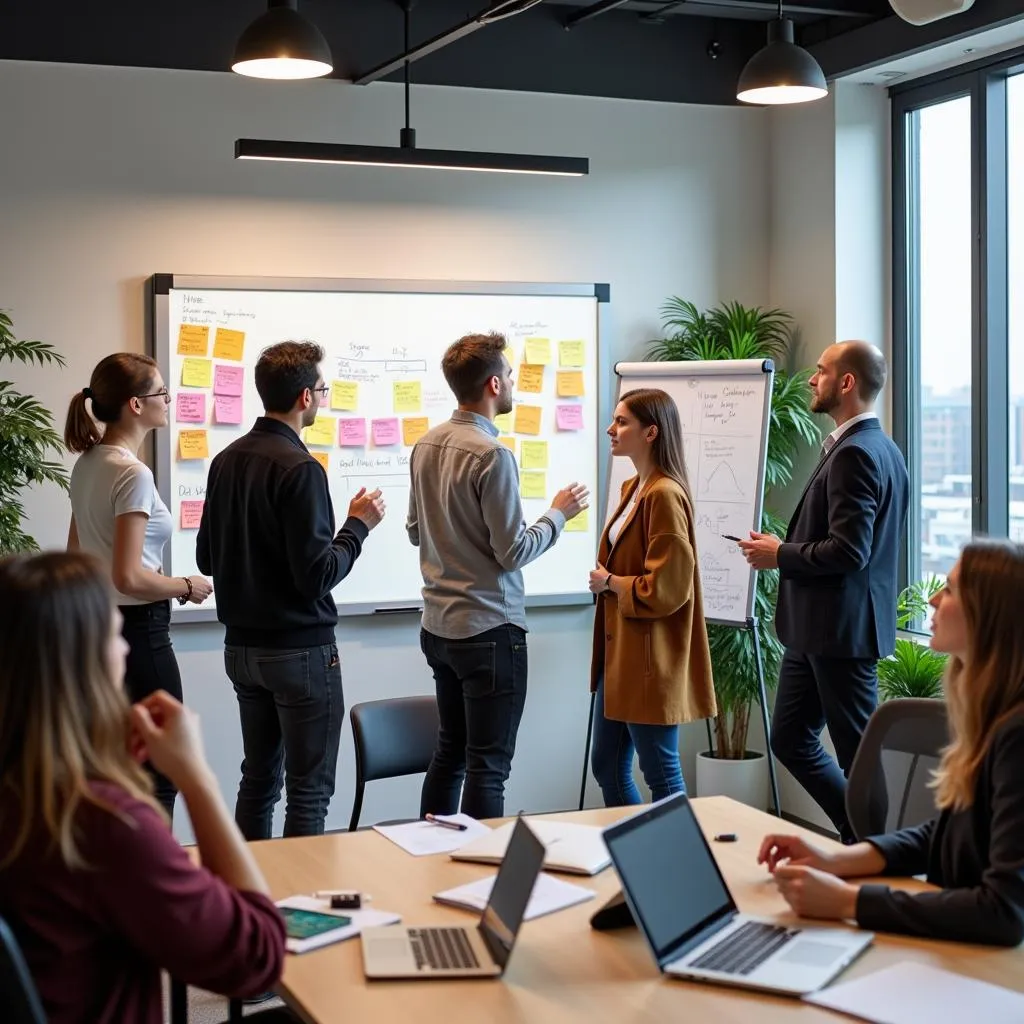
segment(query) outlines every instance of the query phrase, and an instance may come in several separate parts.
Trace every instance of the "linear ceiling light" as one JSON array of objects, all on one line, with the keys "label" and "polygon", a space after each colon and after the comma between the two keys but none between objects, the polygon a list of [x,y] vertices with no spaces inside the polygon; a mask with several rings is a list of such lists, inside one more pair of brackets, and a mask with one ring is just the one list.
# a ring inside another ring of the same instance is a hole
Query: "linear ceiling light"
[{"label": "linear ceiling light", "polygon": [[737,89],[737,97],[741,102],[774,105],[794,104],[820,99],[828,94],[827,84],[821,68],[810,53],[794,43],[794,26],[792,20],[783,17],[782,0],[778,0],[778,17],[768,24],[768,44],[752,57],[741,72]]},{"label": "linear ceiling light", "polygon": [[268,0],[268,10],[249,25],[240,38],[236,47],[232,68],[235,73],[251,77],[283,80],[307,79],[325,76],[333,70],[331,51],[321,32],[310,22],[297,12],[297,0]]}]

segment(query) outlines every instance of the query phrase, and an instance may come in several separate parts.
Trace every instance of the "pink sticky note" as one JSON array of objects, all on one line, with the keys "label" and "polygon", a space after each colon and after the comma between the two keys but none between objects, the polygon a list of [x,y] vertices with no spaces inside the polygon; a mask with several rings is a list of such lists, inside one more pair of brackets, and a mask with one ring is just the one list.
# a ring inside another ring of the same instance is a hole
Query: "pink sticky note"
[{"label": "pink sticky note", "polygon": [[217,364],[214,370],[214,386],[213,390],[215,395],[238,396],[242,395],[244,375],[244,368],[240,366],[231,366]]},{"label": "pink sticky note", "polygon": [[582,406],[577,404],[564,404],[556,406],[556,424],[558,429],[570,431],[583,429],[583,423]]},{"label": "pink sticky note", "polygon": [[205,394],[192,392],[179,392],[176,397],[176,422],[199,423],[205,422],[206,416]]},{"label": "pink sticky note", "polygon": [[214,400],[214,416],[216,424],[240,424],[242,420],[242,398],[235,396],[223,396],[217,395]]},{"label": "pink sticky note", "polygon": [[346,447],[365,447],[367,440],[366,423],[364,418],[341,418],[339,422],[339,446]]},{"label": "pink sticky note", "polygon": [[382,447],[400,443],[401,437],[399,419],[394,418],[372,419],[372,433],[374,446]]},{"label": "pink sticky note", "polygon": [[181,529],[198,529],[200,525],[204,504],[204,500],[182,500],[180,508],[180,517]]}]

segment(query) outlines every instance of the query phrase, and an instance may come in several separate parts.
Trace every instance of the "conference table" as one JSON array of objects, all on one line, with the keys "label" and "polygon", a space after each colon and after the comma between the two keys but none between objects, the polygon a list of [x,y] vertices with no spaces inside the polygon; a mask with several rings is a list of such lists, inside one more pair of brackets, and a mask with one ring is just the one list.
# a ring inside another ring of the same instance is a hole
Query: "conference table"
[{"label": "conference table", "polygon": [[[662,977],[636,927],[598,933],[589,927],[590,916],[620,888],[614,867],[592,877],[557,876],[595,890],[594,900],[525,923],[503,979],[452,981],[367,981],[364,977],[358,937],[302,955],[288,955],[283,978],[277,990],[289,1007],[309,1024],[410,1021],[426,1024],[533,1024],[601,1021],[714,1022],[718,1024],[839,1022],[850,1018],[788,998]],[[373,908],[398,912],[409,925],[475,925],[474,914],[433,902],[433,893],[494,873],[494,867],[452,861],[446,854],[415,858],[373,830],[253,843],[252,848],[276,899],[323,889],[354,888],[371,894]],[[773,831],[797,832],[822,845],[831,841],[723,797],[695,798],[692,803],[705,835],[736,832],[737,842],[710,844],[740,910],[789,923],[796,920],[755,855],[763,835]],[[874,944],[839,979],[854,978],[903,960],[913,960],[1024,992],[1024,947],[1006,950],[877,934]],[[551,819],[605,826],[637,810],[628,807],[552,814]],[[928,890],[927,884],[910,879],[886,881],[910,891]]]}]

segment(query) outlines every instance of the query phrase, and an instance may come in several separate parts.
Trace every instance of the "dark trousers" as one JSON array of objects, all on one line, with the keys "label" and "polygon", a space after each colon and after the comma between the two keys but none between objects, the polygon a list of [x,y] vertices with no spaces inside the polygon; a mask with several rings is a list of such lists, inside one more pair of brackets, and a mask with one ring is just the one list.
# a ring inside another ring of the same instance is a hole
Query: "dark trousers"
[{"label": "dark trousers", "polygon": [[434,675],[440,722],[437,745],[425,779],[421,797],[421,813],[451,814],[459,811],[461,789],[461,811],[478,819],[500,817],[504,812],[504,786],[509,775],[527,690],[528,655],[525,630],[509,623],[463,640],[447,640],[421,629],[421,648]]},{"label": "dark trousers", "polygon": [[[158,690],[164,690],[179,701],[183,699],[180,671],[175,657],[169,633],[170,613],[170,601],[163,601],[140,605],[120,605],[123,621],[122,634],[129,647],[126,663],[125,689],[130,701],[136,703]],[[155,797],[171,817],[173,813],[177,790],[170,780],[147,763],[146,767],[154,781]]]},{"label": "dark trousers", "polygon": [[[801,654],[787,650],[782,661],[772,723],[770,744],[772,752],[820,806],[835,825],[843,841],[850,842],[854,837],[845,809],[846,779],[866,725],[877,704],[877,661],[873,659],[848,659]],[[827,726],[836,751],[838,764],[825,751],[820,741],[821,730]]]},{"label": "dark trousers", "polygon": [[225,667],[238,699],[244,756],[235,813],[236,822],[247,841],[271,838],[273,814],[284,784],[287,793],[284,836],[323,835],[329,803],[334,792],[344,704],[340,663],[336,644],[327,644],[310,648],[274,649],[226,645]]}]

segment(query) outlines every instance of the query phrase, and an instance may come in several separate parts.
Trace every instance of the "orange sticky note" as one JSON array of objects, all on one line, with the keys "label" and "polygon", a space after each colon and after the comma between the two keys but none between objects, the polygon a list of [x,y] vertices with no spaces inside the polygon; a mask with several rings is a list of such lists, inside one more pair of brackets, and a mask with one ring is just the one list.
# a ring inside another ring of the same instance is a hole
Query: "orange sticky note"
[{"label": "orange sticky note", "polygon": [[236,361],[241,361],[243,357],[245,335],[243,331],[234,330],[218,327],[215,333],[213,354],[215,358]]},{"label": "orange sticky note", "polygon": [[325,472],[328,472],[329,464],[328,454],[324,452],[315,451],[310,453],[315,460],[321,465]]},{"label": "orange sticky note", "polygon": [[177,349],[177,354],[188,356],[206,356],[208,351],[209,327],[204,325],[182,324],[179,330]]},{"label": "orange sticky note", "polygon": [[502,436],[498,438],[499,443],[508,448],[515,456],[516,450],[516,440],[514,437]]},{"label": "orange sticky note", "polygon": [[416,444],[417,441],[426,434],[429,429],[429,419],[426,417],[407,417],[402,420],[403,438],[403,444],[410,447]]},{"label": "orange sticky note", "polygon": [[204,459],[209,457],[208,440],[206,430],[184,430],[179,432],[179,456],[181,460],[198,459]]},{"label": "orange sticky note", "polygon": [[538,435],[541,429],[541,418],[542,410],[541,406],[523,405],[517,405],[515,409],[515,433],[523,434]]},{"label": "orange sticky note", "polygon": [[557,396],[562,397],[578,397],[584,395],[584,380],[582,371],[576,370],[558,371],[557,376]]},{"label": "orange sticky note", "polygon": [[543,382],[544,366],[524,363],[519,367],[518,390],[523,392],[538,393],[542,391]]}]

